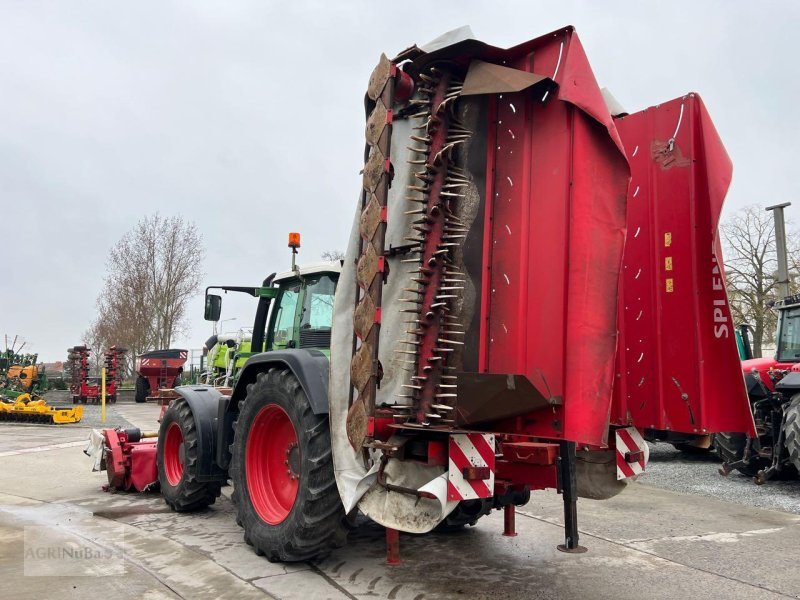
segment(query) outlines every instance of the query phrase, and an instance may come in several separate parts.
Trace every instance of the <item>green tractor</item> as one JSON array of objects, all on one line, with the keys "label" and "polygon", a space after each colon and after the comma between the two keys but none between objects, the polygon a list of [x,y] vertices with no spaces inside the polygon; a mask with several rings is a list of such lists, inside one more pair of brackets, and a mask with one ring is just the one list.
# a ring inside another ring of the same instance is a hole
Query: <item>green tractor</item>
[{"label": "green tractor", "polygon": [[[342,504],[335,490],[329,428],[327,424],[327,377],[329,364],[334,295],[341,269],[340,261],[311,264],[268,277],[260,287],[212,286],[206,289],[205,320],[219,322],[223,298],[210,290],[245,293],[258,299],[250,340],[232,348],[212,338],[210,347],[229,354],[227,364],[215,360],[209,364],[209,374],[222,366],[229,370],[227,386],[192,385],[177,388],[178,398],[172,401],[161,421],[157,454],[158,475],[162,494],[169,507],[181,512],[212,505],[228,478],[232,479],[238,520],[245,528],[247,541],[260,553],[266,553],[271,560],[304,560],[344,541],[347,530]],[[312,527],[297,527],[296,519],[317,524]],[[274,471],[275,460],[286,466],[284,470]],[[309,473],[309,479],[300,481],[300,473]],[[292,511],[296,499],[302,510]],[[288,539],[271,539],[285,535]]]},{"label": "green tractor", "polygon": [[221,295],[209,294],[209,290],[246,293],[259,299],[252,330],[242,329],[236,334],[215,334],[205,343],[208,350],[207,367],[203,377],[203,383],[220,387],[234,387],[248,359],[265,351],[314,348],[329,357],[331,326],[334,294],[341,266],[338,261],[309,264],[280,274],[271,274],[260,287],[232,286],[210,286],[206,291],[206,304],[205,319],[218,323],[221,312]]}]

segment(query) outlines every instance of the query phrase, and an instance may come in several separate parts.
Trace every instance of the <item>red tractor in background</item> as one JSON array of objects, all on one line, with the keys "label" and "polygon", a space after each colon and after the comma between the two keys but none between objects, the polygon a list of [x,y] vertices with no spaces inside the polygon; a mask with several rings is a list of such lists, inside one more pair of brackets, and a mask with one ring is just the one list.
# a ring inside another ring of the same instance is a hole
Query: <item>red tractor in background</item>
[{"label": "red tractor in background", "polygon": [[[786,245],[784,210],[790,202],[766,208],[774,213],[777,257],[777,289],[780,299],[772,306],[778,313],[776,354],[771,358],[750,358],[742,362],[742,368],[758,436],[748,437],[738,432],[719,433],[715,438],[716,449],[725,462],[720,470],[724,476],[735,470],[752,477],[756,483],[761,484],[776,476],[796,476],[800,470],[800,294],[790,295],[790,283]],[[749,348],[747,327],[742,327],[742,336],[745,348]]]},{"label": "red tractor in background", "polygon": [[800,295],[794,295],[777,302],[774,307],[778,312],[777,352],[774,358],[754,358],[741,363],[758,435],[751,438],[737,432],[717,434],[715,438],[716,449],[725,462],[720,471],[726,476],[732,469],[753,477],[756,483],[761,484],[778,475],[795,476],[800,470]]},{"label": "red tractor in background", "polygon": [[146,402],[147,398],[161,389],[171,389],[181,385],[181,378],[188,355],[188,349],[164,349],[146,352],[138,356],[135,363],[135,371],[137,375],[135,387],[135,402],[140,403]]}]

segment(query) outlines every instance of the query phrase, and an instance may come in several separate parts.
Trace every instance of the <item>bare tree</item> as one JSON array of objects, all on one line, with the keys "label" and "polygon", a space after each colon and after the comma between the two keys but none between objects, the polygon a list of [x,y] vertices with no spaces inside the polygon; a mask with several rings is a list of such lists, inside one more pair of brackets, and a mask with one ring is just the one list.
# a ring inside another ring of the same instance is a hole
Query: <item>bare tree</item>
[{"label": "bare tree", "polygon": [[103,350],[106,346],[102,332],[98,330],[96,321],[84,332],[82,341],[84,345],[92,350],[89,359],[89,368],[90,376],[96,377],[100,375],[100,369],[102,368],[103,356]]},{"label": "bare tree", "polygon": [[143,219],[114,246],[109,255],[103,290],[97,300],[98,315],[86,335],[103,346],[120,345],[128,348],[131,357],[150,349],[169,348],[175,336],[186,330],[185,312],[187,301],[198,292],[202,276],[201,267],[204,256],[202,237],[193,224],[180,217],[162,217],[157,214]]},{"label": "bare tree", "polygon": [[[764,344],[773,342],[776,325],[776,315],[770,306],[778,299],[775,272],[777,268],[774,221],[771,213],[758,206],[750,206],[742,209],[721,225],[724,247],[726,281],[729,300],[734,320],[738,323],[747,323],[753,327],[753,351],[755,356],[761,357]],[[800,238],[787,222],[787,245],[792,293],[798,293],[797,280],[792,277],[800,264]]]},{"label": "bare tree", "polygon": [[340,260],[344,260],[346,254],[340,250],[327,250],[321,253],[321,258],[324,260],[331,261]]}]

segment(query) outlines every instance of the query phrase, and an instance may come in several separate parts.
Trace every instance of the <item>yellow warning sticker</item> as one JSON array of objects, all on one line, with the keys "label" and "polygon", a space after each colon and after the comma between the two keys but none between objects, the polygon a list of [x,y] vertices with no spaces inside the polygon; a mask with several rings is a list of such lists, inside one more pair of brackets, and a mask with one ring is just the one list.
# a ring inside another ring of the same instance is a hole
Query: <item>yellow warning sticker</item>
[{"label": "yellow warning sticker", "polygon": [[665,270],[670,271],[673,269],[673,263],[672,258],[673,257],[669,256],[665,258]]},{"label": "yellow warning sticker", "polygon": [[673,291],[673,279],[671,278],[667,278],[666,281],[666,292],[668,293],[672,293]]},{"label": "yellow warning sticker", "polygon": [[666,247],[670,247],[671,245],[672,240],[672,236],[671,232],[666,232],[664,235],[664,246]]}]

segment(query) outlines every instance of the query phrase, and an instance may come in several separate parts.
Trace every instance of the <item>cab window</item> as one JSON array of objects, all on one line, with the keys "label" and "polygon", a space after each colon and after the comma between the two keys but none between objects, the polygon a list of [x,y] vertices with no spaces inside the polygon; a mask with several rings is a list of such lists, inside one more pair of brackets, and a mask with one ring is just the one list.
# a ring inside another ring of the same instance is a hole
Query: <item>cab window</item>
[{"label": "cab window", "polygon": [[309,283],[306,294],[301,321],[301,330],[329,330],[332,324],[333,306],[336,283],[326,274],[315,281]]},{"label": "cab window", "polygon": [[280,348],[286,348],[288,343],[295,339],[295,324],[296,310],[300,289],[300,282],[290,285],[283,289],[280,298],[280,302],[275,319],[274,335],[273,340],[273,347]]},{"label": "cab window", "polygon": [[777,359],[787,361],[796,361],[800,360],[800,308],[794,308],[785,310],[782,316],[781,323],[781,328],[778,343]]}]

